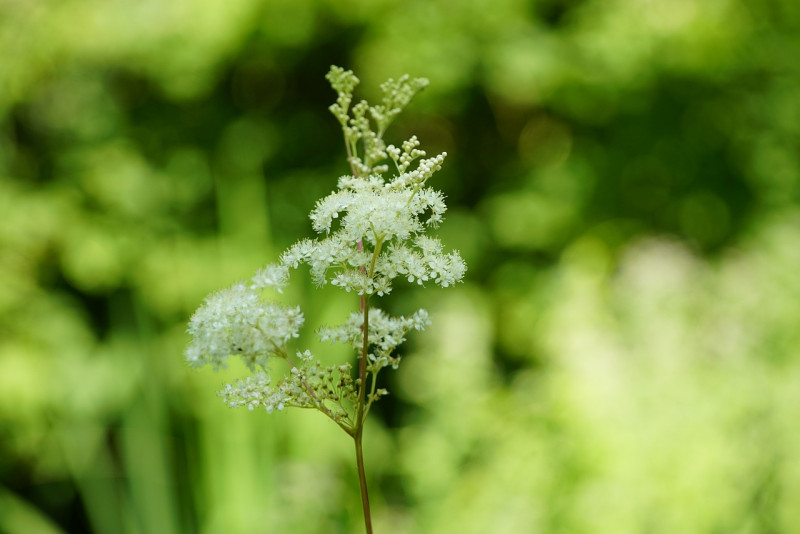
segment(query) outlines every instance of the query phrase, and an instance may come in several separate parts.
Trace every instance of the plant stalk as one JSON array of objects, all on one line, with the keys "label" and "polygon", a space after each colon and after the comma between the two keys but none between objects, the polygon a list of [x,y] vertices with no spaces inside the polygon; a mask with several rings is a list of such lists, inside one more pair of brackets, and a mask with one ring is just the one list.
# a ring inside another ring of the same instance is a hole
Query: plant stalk
[{"label": "plant stalk", "polygon": [[362,328],[363,342],[359,366],[359,392],[355,427],[353,435],[355,444],[357,465],[365,526],[367,534],[373,534],[366,476],[363,459],[362,442],[365,415],[368,349],[369,345],[369,311],[368,298],[362,297],[361,304],[363,315],[363,323]]},{"label": "plant stalk", "polygon": [[358,472],[360,487],[365,526],[367,534],[373,534],[371,515],[364,464],[362,449],[362,431],[361,427],[354,437]]}]

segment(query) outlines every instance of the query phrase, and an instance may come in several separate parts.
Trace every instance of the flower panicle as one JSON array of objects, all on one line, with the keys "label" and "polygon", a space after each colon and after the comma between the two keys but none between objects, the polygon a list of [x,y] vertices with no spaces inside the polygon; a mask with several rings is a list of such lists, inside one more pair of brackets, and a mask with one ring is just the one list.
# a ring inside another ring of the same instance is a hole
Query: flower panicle
[{"label": "flower panicle", "polygon": [[[291,407],[318,409],[354,436],[371,404],[388,392],[375,386],[377,373],[386,366],[396,368],[400,361],[397,350],[411,331],[421,331],[431,323],[427,312],[421,309],[409,316],[393,317],[376,307],[368,306],[337,326],[318,328],[317,333],[322,342],[343,343],[352,347],[364,358],[355,378],[350,363],[325,366],[308,350],[295,351],[289,347],[299,338],[305,318],[300,308],[275,302],[288,286],[291,272],[305,264],[316,286],[330,285],[361,296],[364,302],[390,294],[397,279],[421,286],[432,284],[447,288],[463,280],[467,267],[458,251],[447,252],[439,239],[430,233],[442,222],[447,209],[444,195],[428,185],[431,177],[442,169],[447,152],[428,157],[416,135],[395,146],[384,141],[384,134],[392,121],[428,83],[427,79],[404,76],[383,83],[381,104],[374,105],[352,98],[359,79],[349,70],[333,66],[326,76],[338,97],[329,109],[342,127],[351,173],[339,178],[336,189],[316,203],[309,216],[317,238],[300,240],[281,253],[279,261],[259,269],[250,279],[209,295],[190,319],[187,331],[192,336],[184,355],[190,365],[224,368],[232,358],[240,358],[251,375],[226,385],[218,393],[230,407],[263,408],[269,413]],[[278,380],[272,365],[279,360],[289,370]]]}]

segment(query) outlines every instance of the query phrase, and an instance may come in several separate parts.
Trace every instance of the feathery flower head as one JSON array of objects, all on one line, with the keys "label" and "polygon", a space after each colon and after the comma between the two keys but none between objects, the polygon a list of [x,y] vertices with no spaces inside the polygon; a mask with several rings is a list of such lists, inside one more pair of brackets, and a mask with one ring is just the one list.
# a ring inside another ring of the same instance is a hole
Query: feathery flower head
[{"label": "feathery flower head", "polygon": [[[279,262],[263,267],[249,280],[208,296],[189,321],[188,332],[193,336],[184,354],[190,365],[224,367],[231,356],[240,356],[252,375],[227,385],[218,393],[230,407],[264,408],[268,413],[291,406],[318,409],[354,437],[372,403],[388,392],[375,386],[379,370],[400,364],[396,350],[411,330],[421,330],[430,324],[427,312],[422,309],[407,317],[393,317],[370,305],[372,296],[381,297],[391,292],[394,281],[399,278],[421,286],[428,282],[447,288],[461,281],[467,268],[458,251],[446,252],[440,240],[428,234],[443,221],[446,208],[444,195],[428,185],[430,178],[443,167],[446,152],[429,158],[415,135],[398,145],[386,145],[383,136],[391,122],[428,83],[425,79],[411,79],[406,76],[384,82],[382,103],[372,106],[363,100],[353,103],[353,91],[360,81],[352,72],[333,66],[327,76],[338,98],[329,108],[342,127],[351,174],[338,178],[338,188],[317,202],[309,216],[317,238],[300,240],[282,254]],[[298,337],[305,318],[298,307],[285,306],[265,299],[270,289],[280,294],[289,281],[289,271],[306,264],[316,285],[329,284],[362,296],[362,312],[352,314],[344,324],[318,329],[320,340],[349,344],[360,352],[359,377],[354,377],[350,363],[324,366],[307,350],[290,355],[289,342]],[[267,371],[270,358],[282,360],[290,367],[284,377],[274,383]]]}]

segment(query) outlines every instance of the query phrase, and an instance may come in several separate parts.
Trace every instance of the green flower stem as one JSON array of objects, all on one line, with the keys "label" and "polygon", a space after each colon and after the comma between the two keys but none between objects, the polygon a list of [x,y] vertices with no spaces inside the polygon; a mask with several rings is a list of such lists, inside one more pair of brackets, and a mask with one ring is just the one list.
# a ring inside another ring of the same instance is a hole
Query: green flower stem
[{"label": "green flower stem", "polygon": [[349,164],[353,176],[357,178],[358,174],[354,165],[353,164],[353,159],[356,154],[356,147],[347,136],[346,133],[344,137],[348,164]]},{"label": "green flower stem", "polygon": [[362,436],[360,432],[358,432],[355,437],[355,441],[356,457],[359,477],[365,526],[367,534],[373,534],[372,524],[366,478],[362,450]]},{"label": "green flower stem", "polygon": [[363,342],[359,366],[359,390],[357,406],[357,412],[353,437],[355,442],[356,457],[365,525],[367,534],[373,534],[366,476],[363,458],[362,446],[363,430],[365,415],[366,382],[368,350],[369,316],[368,295],[362,299],[363,319]]},{"label": "green flower stem", "polygon": [[372,371],[370,393],[368,397],[366,406],[365,411],[365,419],[369,411],[372,404],[375,399],[376,386],[377,382],[377,377],[379,370]]},{"label": "green flower stem", "polygon": [[369,275],[370,279],[374,277],[375,269],[375,265],[380,253],[383,243],[383,237],[378,237],[373,227],[373,234],[376,240],[376,243],[371,262]]}]

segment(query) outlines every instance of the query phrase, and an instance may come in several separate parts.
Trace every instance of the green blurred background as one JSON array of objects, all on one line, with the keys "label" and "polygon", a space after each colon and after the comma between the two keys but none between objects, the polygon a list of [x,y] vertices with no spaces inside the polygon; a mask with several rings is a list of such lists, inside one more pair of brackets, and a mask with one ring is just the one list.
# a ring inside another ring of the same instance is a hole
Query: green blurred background
[{"label": "green blurred background", "polygon": [[[206,294],[248,276],[310,230],[307,213],[347,169],[338,125],[326,109],[335,96],[323,78],[331,63],[353,68],[362,79],[361,95],[374,99],[380,81],[406,73],[432,81],[387,136],[395,143],[416,132],[431,154],[445,149],[451,156],[435,180],[451,206],[441,237],[470,264],[468,281],[453,290],[398,289],[384,305],[398,314],[428,306],[435,326],[407,343],[402,367],[385,378],[392,396],[382,401],[364,437],[377,533],[800,533],[800,55],[800,4],[794,0],[169,0],[0,0],[0,533],[351,533],[363,529],[351,440],[321,415],[298,410],[272,415],[227,409],[213,393],[242,369],[217,374],[184,366],[185,322]],[[303,306],[310,325],[336,322],[357,305],[351,297],[294,284],[291,297]]]}]

